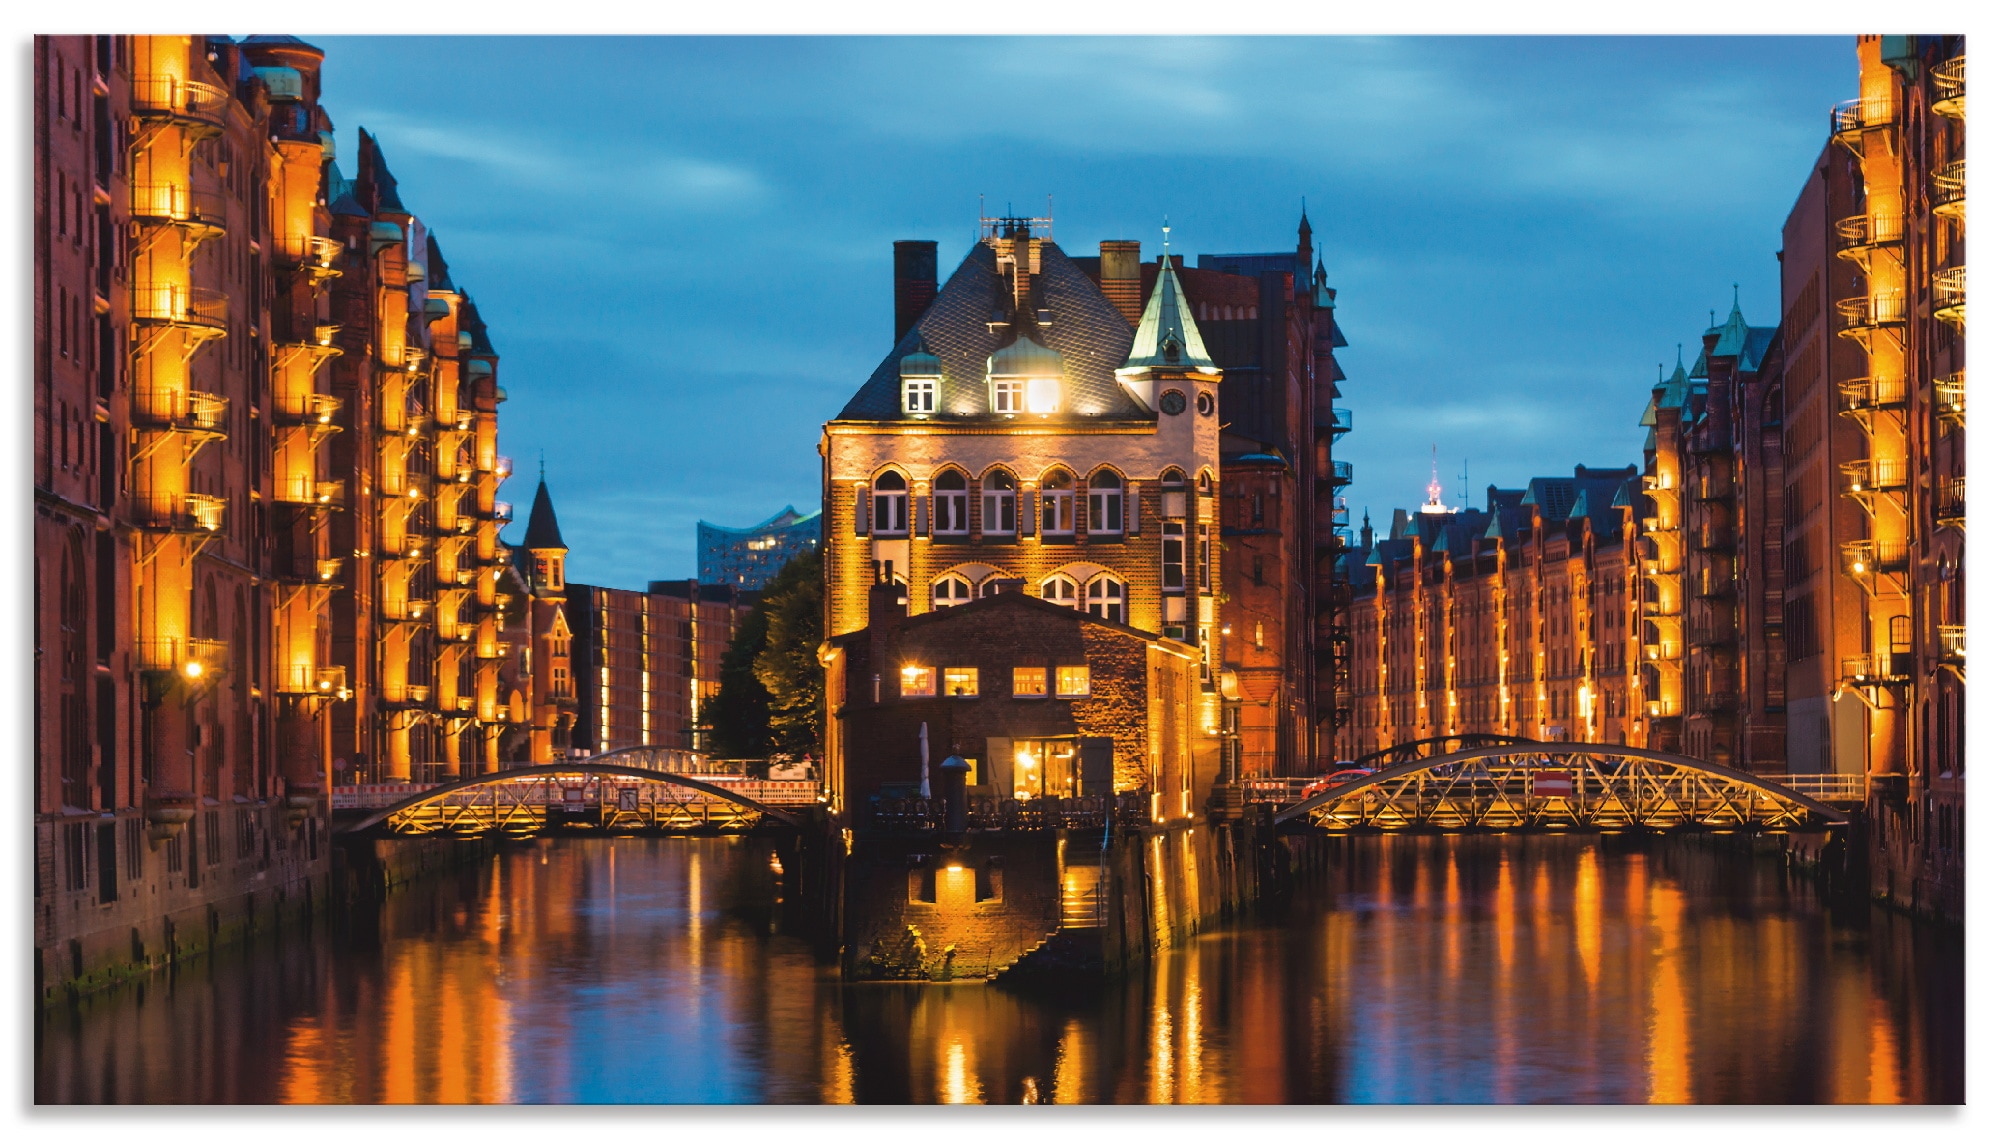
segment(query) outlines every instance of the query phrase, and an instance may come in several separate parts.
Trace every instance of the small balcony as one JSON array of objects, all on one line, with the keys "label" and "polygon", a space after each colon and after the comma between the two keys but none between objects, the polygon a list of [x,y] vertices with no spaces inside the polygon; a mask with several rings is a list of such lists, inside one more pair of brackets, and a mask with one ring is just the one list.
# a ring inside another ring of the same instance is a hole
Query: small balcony
[{"label": "small balcony", "polygon": [[383,620],[396,623],[422,623],[428,620],[431,613],[431,603],[425,599],[406,599],[385,601],[381,608],[381,616]]},{"label": "small balcony", "polygon": [[344,700],[351,692],[347,685],[345,666],[316,667],[312,666],[292,666],[285,669],[279,680],[278,691],[282,694]]},{"label": "small balcony", "polygon": [[274,421],[283,426],[337,429],[332,422],[343,404],[338,396],[316,393],[305,393],[274,400],[273,415]]},{"label": "small balcony", "polygon": [[507,645],[496,642],[480,642],[475,648],[475,659],[495,661],[506,659],[509,655],[509,649]]},{"label": "small balcony", "polygon": [[1901,292],[1889,292],[1874,295],[1838,299],[1834,305],[1839,321],[1839,331],[1844,335],[1859,338],[1878,329],[1901,326],[1906,320],[1906,300]]},{"label": "small balcony", "polygon": [[1966,479],[1962,476],[1941,480],[1938,484],[1934,502],[1934,513],[1936,524],[1941,527],[1948,526],[1964,527],[1966,504]]},{"label": "small balcony", "polygon": [[220,335],[226,332],[228,320],[228,297],[219,291],[180,285],[153,285],[141,284],[132,289],[130,295],[132,319],[139,323],[170,326]]},{"label": "small balcony", "polygon": [[1965,325],[1966,283],[1966,268],[1962,266],[1952,266],[1935,271],[1932,276],[1933,314],[1936,318],[1952,324],[1962,332]]},{"label": "small balcony", "polygon": [[1905,238],[1901,215],[1885,215],[1860,214],[1843,218],[1836,222],[1834,228],[1837,239],[1839,255],[1865,268],[1872,250],[1900,245]]},{"label": "small balcony", "polygon": [[197,190],[175,183],[145,182],[132,184],[130,206],[132,219],[144,224],[180,226],[206,237],[226,231],[226,199],[219,193]]},{"label": "small balcony", "polygon": [[188,128],[199,137],[210,137],[220,132],[224,123],[229,97],[227,91],[213,85],[167,76],[134,77],[131,86],[131,104],[134,114],[143,120],[170,122]]},{"label": "small balcony", "polygon": [[506,456],[496,456],[493,461],[492,470],[497,479],[503,481],[511,477],[513,466],[511,458]]},{"label": "small balcony", "polygon": [[1336,497],[1333,502],[1332,515],[1332,525],[1336,527],[1344,527],[1350,525],[1350,513],[1349,508],[1344,497]]},{"label": "small balcony", "polygon": [[132,495],[134,523],[143,529],[190,535],[211,535],[219,531],[224,521],[226,500],[217,496],[191,493],[141,494]]},{"label": "small balcony", "polygon": [[427,685],[405,684],[401,685],[385,684],[382,690],[382,700],[389,705],[414,706],[427,706],[431,697],[431,688]]},{"label": "small balcony", "polygon": [[215,439],[223,438],[226,433],[229,403],[225,397],[205,392],[174,388],[141,388],[135,390],[130,412],[135,426],[147,429],[179,432]]},{"label": "small balcony", "polygon": [[1906,380],[1900,375],[1862,377],[1841,381],[1838,388],[1843,412],[1854,413],[1901,407],[1907,402],[1908,390]]},{"label": "small balcony", "polygon": [[1931,69],[1933,98],[1932,109],[1935,113],[1960,120],[1964,120],[1966,88],[1965,57],[1961,55],[1944,61]]},{"label": "small balcony", "polygon": [[1899,489],[1907,486],[1907,466],[1904,460],[1897,458],[1877,458],[1848,461],[1839,465],[1842,493],[1848,496],[1857,497],[1889,490]]},{"label": "small balcony", "polygon": [[1843,656],[1841,660],[1841,674],[1843,679],[1864,685],[1892,684],[1906,682],[1910,672],[1909,652],[1905,649],[1900,651],[1881,651]]},{"label": "small balcony", "polygon": [[1861,539],[1841,543],[1842,568],[1848,575],[1865,584],[1871,583],[1877,574],[1900,572],[1907,567],[1907,543],[1885,540]]},{"label": "small balcony", "polygon": [[1966,626],[1959,624],[1939,624],[1938,629],[1938,650],[1941,659],[1948,662],[1963,664],[1966,654]]},{"label": "small balcony", "polygon": [[230,658],[228,642],[210,639],[170,637],[141,639],[135,643],[138,668],[145,671],[175,673],[192,681],[207,679],[228,671]]},{"label": "small balcony", "polygon": [[1846,100],[1835,106],[1831,113],[1831,133],[1845,145],[1854,146],[1859,143],[1861,134],[1894,126],[1897,106],[1895,99],[1886,97]]},{"label": "small balcony", "polygon": [[1707,523],[1695,528],[1693,534],[1693,545],[1698,550],[1706,552],[1728,552],[1734,548],[1734,536],[1733,527],[1726,523]]},{"label": "small balcony", "polygon": [[1735,494],[1732,480],[1727,477],[1712,474],[1703,476],[1696,484],[1696,497],[1699,501],[1710,502],[1720,502],[1732,500]]},{"label": "small balcony", "polygon": [[1945,164],[1931,174],[1933,212],[1940,216],[1962,221],[1965,215],[1966,177],[1964,160],[1955,160]]},{"label": "small balcony", "polygon": [[1327,424],[1329,429],[1336,439],[1352,430],[1352,414],[1351,409],[1335,407],[1330,409],[1330,414]]},{"label": "small balcony", "polygon": [[1352,463],[1347,461],[1332,460],[1330,482],[1335,486],[1344,486],[1351,485],[1353,478],[1353,470]]},{"label": "small balcony", "polygon": [[1933,382],[1933,405],[1937,419],[1962,427],[1964,423],[1966,398],[1964,374],[1961,369]]},{"label": "small balcony", "polygon": [[510,502],[502,501],[495,501],[490,518],[497,523],[506,524],[511,522],[513,518],[513,506]]},{"label": "small balcony", "polygon": [[328,277],[338,275],[339,271],[334,267],[345,247],[335,238],[315,235],[283,235],[274,240],[273,251],[275,259],[281,267],[296,272],[305,272],[318,276]]},{"label": "small balcony", "polygon": [[273,489],[273,501],[293,506],[317,509],[337,509],[345,505],[345,483],[335,480],[318,480],[307,478],[276,479]]},{"label": "small balcony", "polygon": [[1689,632],[1688,641],[1692,646],[1710,649],[1732,647],[1735,642],[1735,630],[1731,625],[1723,623],[1694,626]]}]

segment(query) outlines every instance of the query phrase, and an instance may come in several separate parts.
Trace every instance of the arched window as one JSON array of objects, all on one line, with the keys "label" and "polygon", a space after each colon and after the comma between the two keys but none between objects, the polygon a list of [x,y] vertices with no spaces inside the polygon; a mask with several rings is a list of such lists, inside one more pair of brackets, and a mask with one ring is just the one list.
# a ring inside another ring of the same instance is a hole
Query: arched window
[{"label": "arched window", "polygon": [[1090,615],[1121,624],[1125,622],[1125,592],[1123,583],[1111,575],[1103,575],[1091,580],[1088,586],[1086,610]]},{"label": "arched window", "polygon": [[1092,476],[1089,486],[1088,525],[1090,534],[1097,535],[1122,533],[1124,529],[1124,493],[1122,480],[1115,471],[1103,470]]},{"label": "arched window", "polygon": [[982,581],[979,593],[982,598],[997,596],[1003,592],[1003,582],[1010,580],[1003,575],[996,573]]},{"label": "arched window", "polygon": [[972,592],[969,583],[962,577],[955,574],[948,574],[937,579],[933,587],[933,608],[941,609],[963,604],[971,600]]},{"label": "arched window", "polygon": [[1070,578],[1061,574],[1050,577],[1041,584],[1041,596],[1043,600],[1067,608],[1076,608],[1078,601],[1078,591],[1076,583]]},{"label": "arched window", "polygon": [[954,470],[946,470],[935,477],[934,486],[935,533],[939,535],[963,535],[969,532],[968,491],[967,481],[962,473]]},{"label": "arched window", "polygon": [[1046,535],[1067,535],[1075,533],[1075,487],[1073,478],[1067,471],[1057,470],[1045,477],[1042,484],[1042,508],[1041,529]]},{"label": "arched window", "polygon": [[1206,495],[1212,492],[1213,486],[1212,478],[1209,471],[1204,470],[1199,473],[1197,484],[1199,493]]},{"label": "arched window", "polygon": [[893,535],[907,534],[908,529],[908,493],[906,479],[899,473],[892,470],[881,474],[875,482],[873,498],[874,523],[872,528],[876,534]]},{"label": "arched window", "polygon": [[1011,535],[1017,530],[1017,484],[1013,476],[1003,470],[989,473],[982,483],[982,533],[988,535]]}]

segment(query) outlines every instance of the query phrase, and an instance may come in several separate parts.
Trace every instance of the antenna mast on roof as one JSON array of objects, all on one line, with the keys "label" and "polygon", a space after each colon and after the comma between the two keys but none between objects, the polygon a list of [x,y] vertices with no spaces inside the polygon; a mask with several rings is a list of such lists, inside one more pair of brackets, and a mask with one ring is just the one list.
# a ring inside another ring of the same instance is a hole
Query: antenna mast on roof
[{"label": "antenna mast on roof", "polygon": [[1469,510],[1469,460],[1462,460],[1462,473],[1460,477],[1461,485],[1461,510]]}]

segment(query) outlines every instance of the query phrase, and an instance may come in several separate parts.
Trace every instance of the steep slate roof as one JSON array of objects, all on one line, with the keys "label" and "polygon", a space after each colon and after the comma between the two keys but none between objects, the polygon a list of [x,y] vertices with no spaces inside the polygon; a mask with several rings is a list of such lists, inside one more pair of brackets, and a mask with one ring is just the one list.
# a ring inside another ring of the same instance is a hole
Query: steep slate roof
[{"label": "steep slate roof", "polygon": [[[835,418],[842,421],[901,420],[901,359],[921,347],[942,361],[938,417],[944,421],[992,419],[985,366],[990,355],[1024,335],[1061,353],[1064,364],[1064,402],[1058,417],[1089,420],[1152,420],[1155,416],[1128,394],[1113,372],[1124,363],[1133,342],[1132,327],[1102,292],[1052,241],[1041,246],[1041,272],[1034,278],[1028,302],[1018,314],[992,248],[982,241],[975,244],[915,325],[902,337]],[[1051,326],[1040,329],[1033,318],[1036,309],[1050,310]],[[988,320],[1008,321],[1005,326],[989,331]]]},{"label": "steep slate roof", "polygon": [[497,352],[489,338],[488,327],[481,317],[469,294],[465,294],[465,299],[461,308],[460,327],[471,336],[471,346],[466,350],[469,355],[478,356],[498,356]]},{"label": "steep slate roof", "polygon": [[426,232],[427,251],[426,260],[430,278],[429,288],[433,290],[456,291],[456,287],[450,279],[449,268],[434,234]]},{"label": "steep slate roof", "polygon": [[522,546],[527,549],[568,549],[561,535],[545,480],[538,484]]},{"label": "steep slate roof", "polygon": [[373,186],[376,194],[375,212],[410,213],[403,205],[397,192],[397,181],[389,170],[376,138],[363,128],[357,128],[359,139],[359,164],[361,173],[366,176]]}]

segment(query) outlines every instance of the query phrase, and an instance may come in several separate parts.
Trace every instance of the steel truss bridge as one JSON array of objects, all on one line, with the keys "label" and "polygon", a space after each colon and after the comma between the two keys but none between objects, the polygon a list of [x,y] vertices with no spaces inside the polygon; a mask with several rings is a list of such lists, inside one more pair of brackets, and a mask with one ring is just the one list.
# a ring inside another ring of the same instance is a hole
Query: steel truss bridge
[{"label": "steel truss bridge", "polygon": [[567,762],[508,769],[432,786],[379,788],[335,798],[335,806],[379,808],[340,830],[349,834],[380,826],[398,835],[449,834],[468,837],[495,834],[523,837],[550,829],[578,826],[600,831],[711,833],[743,832],[763,826],[803,826],[802,813],[822,802],[822,784],[805,780],[758,780],[701,770],[699,758],[677,749],[629,748]]},{"label": "steel truss bridge", "polygon": [[1845,824],[1862,795],[1862,777],[1808,776],[1799,788],[1692,757],[1617,745],[1559,741],[1519,742],[1445,750],[1457,737],[1400,745],[1396,753],[1431,744],[1441,750],[1414,755],[1311,795],[1275,813],[1275,821],[1335,832],[1564,831],[1698,830],[1711,832],[1814,829]]}]

